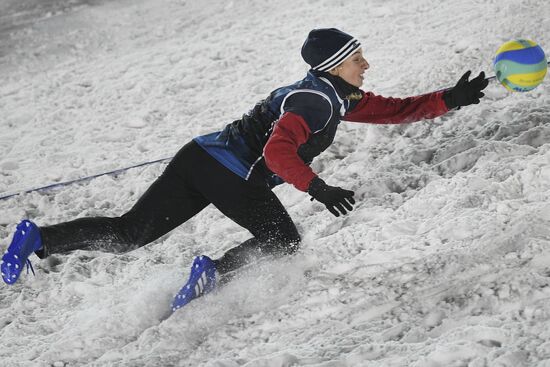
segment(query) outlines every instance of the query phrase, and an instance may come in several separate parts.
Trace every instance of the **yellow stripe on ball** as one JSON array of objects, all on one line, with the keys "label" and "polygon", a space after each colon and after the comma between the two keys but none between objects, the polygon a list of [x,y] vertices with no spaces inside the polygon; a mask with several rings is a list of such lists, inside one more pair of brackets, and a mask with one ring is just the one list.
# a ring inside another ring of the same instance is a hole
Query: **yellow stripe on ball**
[{"label": "yellow stripe on ball", "polygon": [[[510,41],[504,44],[498,49],[496,53],[497,55],[503,52],[518,50],[520,50],[526,48],[525,45],[519,42],[514,40],[515,41]],[[528,40],[522,40],[527,42],[531,47],[537,46],[537,45],[534,41]]]},{"label": "yellow stripe on ball", "polygon": [[508,76],[508,80],[513,83],[520,86],[529,87],[534,87],[540,84],[546,75],[547,73],[547,69],[543,69],[542,71],[525,74],[516,74]]}]

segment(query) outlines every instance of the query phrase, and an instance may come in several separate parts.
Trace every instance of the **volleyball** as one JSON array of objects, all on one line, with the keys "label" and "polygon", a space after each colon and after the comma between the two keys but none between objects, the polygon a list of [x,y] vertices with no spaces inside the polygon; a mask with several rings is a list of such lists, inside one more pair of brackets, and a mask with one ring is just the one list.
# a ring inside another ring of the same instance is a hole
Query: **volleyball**
[{"label": "volleyball", "polygon": [[547,72],[548,65],[544,51],[536,42],[525,39],[517,39],[505,43],[498,49],[493,63],[493,67],[498,81],[510,91],[521,92],[529,91],[541,84]]}]

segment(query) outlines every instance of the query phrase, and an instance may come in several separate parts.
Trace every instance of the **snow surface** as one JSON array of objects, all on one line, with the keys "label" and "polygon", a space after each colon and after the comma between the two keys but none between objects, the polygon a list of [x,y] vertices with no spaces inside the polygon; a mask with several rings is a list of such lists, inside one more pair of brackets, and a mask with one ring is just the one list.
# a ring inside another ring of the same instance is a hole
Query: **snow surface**
[{"label": "snow surface", "polygon": [[[275,190],[296,222],[304,240],[299,255],[279,262],[266,262],[249,269],[228,286],[163,319],[173,296],[184,282],[195,254],[218,256],[250,235],[211,207],[155,243],[123,255],[81,251],[40,261],[33,255],[36,277],[24,274],[15,286],[0,285],[0,365],[5,366],[208,366],[212,367],[349,366],[503,367],[550,367],[550,85],[548,81],[530,93],[511,94],[493,82],[483,102],[434,120],[396,127],[342,123],[335,144],[314,163],[314,168],[328,183],[354,189],[358,203],[352,214],[338,219],[288,184]],[[550,50],[550,9],[544,0],[459,0],[434,2],[430,0],[335,0],[223,1],[141,0],[94,1],[76,0],[2,0],[0,6],[0,195],[172,156],[182,145],[198,134],[215,131],[242,114],[276,87],[302,78],[307,69],[298,52],[310,28],[337,26],[361,39],[370,66],[364,88],[386,96],[405,97],[453,85],[466,69],[491,73],[491,60],[500,44],[514,38],[531,38]],[[21,195],[0,202],[0,248],[7,247],[16,224],[25,217],[44,225],[86,216],[123,214],[162,171],[165,164],[156,164],[51,191]]]}]

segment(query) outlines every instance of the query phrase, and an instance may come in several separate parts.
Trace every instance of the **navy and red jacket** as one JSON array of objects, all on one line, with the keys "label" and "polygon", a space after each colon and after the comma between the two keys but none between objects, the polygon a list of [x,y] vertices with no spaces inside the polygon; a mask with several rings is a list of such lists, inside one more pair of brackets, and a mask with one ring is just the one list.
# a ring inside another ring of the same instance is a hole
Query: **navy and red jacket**
[{"label": "navy and red jacket", "polygon": [[362,98],[351,101],[340,97],[335,88],[327,78],[317,76],[309,72],[305,78],[293,84],[275,90],[240,119],[229,124],[221,131],[201,136],[194,139],[205,150],[226,167],[244,179],[267,184],[271,187],[286,182],[292,184],[301,191],[307,191],[311,180],[317,176],[309,166],[312,160],[332,144],[338,126],[341,120],[347,121],[380,124],[391,124],[408,123],[440,116],[449,111],[442,97],[442,91],[403,99],[382,97],[360,90]]}]

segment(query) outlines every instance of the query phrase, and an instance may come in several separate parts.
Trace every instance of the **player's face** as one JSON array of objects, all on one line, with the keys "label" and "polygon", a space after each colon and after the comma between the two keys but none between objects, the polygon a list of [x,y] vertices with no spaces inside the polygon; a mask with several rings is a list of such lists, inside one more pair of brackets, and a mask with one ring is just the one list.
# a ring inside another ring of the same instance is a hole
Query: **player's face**
[{"label": "player's face", "polygon": [[366,59],[363,56],[362,49],[360,48],[355,52],[337,67],[331,70],[331,74],[336,75],[340,77],[350,84],[357,87],[361,87],[363,83],[364,77],[364,73],[370,66]]}]

